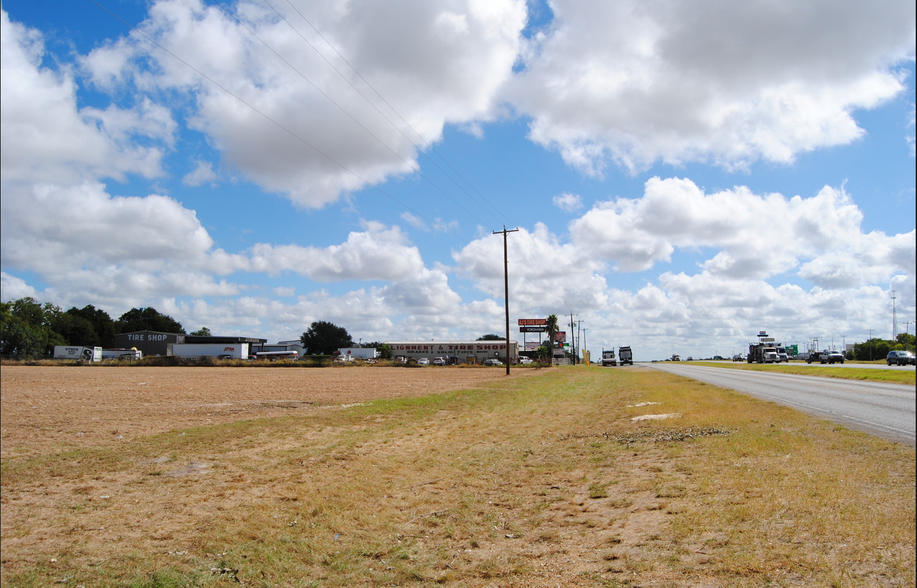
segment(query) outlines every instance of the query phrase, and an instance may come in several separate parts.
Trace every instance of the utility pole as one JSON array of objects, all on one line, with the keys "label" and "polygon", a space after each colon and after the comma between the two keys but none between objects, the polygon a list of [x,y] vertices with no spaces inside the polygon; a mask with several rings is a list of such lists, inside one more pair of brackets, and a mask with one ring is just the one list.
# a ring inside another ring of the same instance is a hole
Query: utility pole
[{"label": "utility pole", "polygon": [[910,324],[913,324],[909,321],[905,321],[905,336],[906,334],[905,341],[905,350],[908,350],[908,336],[907,338],[908,332],[908,328]]},{"label": "utility pole", "polygon": [[873,359],[873,350],[872,333],[873,329],[868,329],[869,335],[869,351],[870,361],[874,360]]},{"label": "utility pole", "polygon": [[578,350],[576,355],[577,359],[582,351],[582,347],[581,330],[581,324],[584,320],[577,320],[577,340],[579,344]]},{"label": "utility pole", "polygon": [[571,348],[573,352],[573,364],[576,365],[577,363],[576,348],[575,333],[574,318],[575,314],[571,312],[570,317],[571,317],[570,326]]},{"label": "utility pole", "polygon": [[892,336],[892,341],[896,340],[897,332],[896,307],[896,291],[893,289],[891,292],[891,297],[893,304],[893,313]]},{"label": "utility pole", "polygon": [[504,242],[504,265],[505,299],[505,343],[506,354],[505,358],[506,370],[506,375],[510,375],[510,330],[508,279],[508,255],[507,234],[511,232],[517,232],[519,229],[507,230],[504,224],[503,231],[494,231],[493,234],[502,233]]},{"label": "utility pole", "polygon": [[586,334],[588,330],[588,328],[584,328],[582,329],[583,333],[583,344],[582,348],[583,348],[584,362],[585,364],[585,360],[587,351],[586,338]]}]

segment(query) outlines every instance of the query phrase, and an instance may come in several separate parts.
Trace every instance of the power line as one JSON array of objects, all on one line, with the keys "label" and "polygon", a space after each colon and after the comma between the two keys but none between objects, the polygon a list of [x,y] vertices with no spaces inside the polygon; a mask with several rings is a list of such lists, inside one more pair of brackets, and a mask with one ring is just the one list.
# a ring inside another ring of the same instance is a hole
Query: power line
[{"label": "power line", "polygon": [[[95,4],[152,44],[184,65],[215,86],[275,126],[319,155],[359,180],[363,185],[371,187],[405,209],[435,227],[439,227],[457,239],[457,235],[446,226],[434,221],[363,177],[356,172],[260,109],[255,106],[142,31],[96,0],[90,0]],[[455,204],[483,225],[483,220],[460,204],[418,169],[403,158],[326,93],[319,88],[292,64],[223,6],[219,4],[221,9],[299,75],[314,88],[384,147]],[[437,151],[382,97],[346,59],[340,56],[348,65],[418,137],[464,181],[500,216],[502,215],[487,198],[482,195]],[[364,95],[351,84],[363,97],[371,105],[423,155],[423,150],[415,144]],[[528,259],[529,263],[535,263],[535,256],[526,242],[525,247],[529,254]],[[450,175],[444,172],[456,185],[472,198]],[[518,276],[524,282],[529,282],[523,273]],[[313,26],[312,28],[328,43],[324,36]],[[509,256],[507,251],[504,265],[508,265]],[[341,54],[329,43],[330,47],[339,55]],[[346,80],[342,73],[335,68],[338,74]],[[285,22],[295,30],[289,22],[284,18]],[[306,39],[300,35],[302,39],[308,43]],[[428,157],[435,166],[434,161]],[[317,53],[321,54],[312,46]]]}]

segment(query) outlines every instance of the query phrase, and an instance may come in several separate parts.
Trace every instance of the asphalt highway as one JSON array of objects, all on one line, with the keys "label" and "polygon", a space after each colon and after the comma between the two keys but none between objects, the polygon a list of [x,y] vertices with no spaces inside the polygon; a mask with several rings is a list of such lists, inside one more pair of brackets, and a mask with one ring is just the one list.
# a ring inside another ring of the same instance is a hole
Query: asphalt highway
[{"label": "asphalt highway", "polygon": [[[778,373],[700,366],[683,363],[660,362],[643,365],[737,391],[795,408],[812,415],[829,419],[849,427],[901,443],[915,446],[915,406],[917,402],[917,390],[915,386]],[[891,369],[909,369],[913,372],[912,366]]]}]

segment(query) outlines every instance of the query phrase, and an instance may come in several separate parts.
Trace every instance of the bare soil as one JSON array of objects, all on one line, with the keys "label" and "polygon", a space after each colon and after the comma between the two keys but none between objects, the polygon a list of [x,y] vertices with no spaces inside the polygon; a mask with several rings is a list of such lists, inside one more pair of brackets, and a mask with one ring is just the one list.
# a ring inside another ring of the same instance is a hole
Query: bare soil
[{"label": "bare soil", "polygon": [[[135,437],[184,428],[225,423],[245,419],[276,416],[323,406],[350,404],[385,398],[413,397],[474,387],[488,381],[506,379],[505,369],[468,367],[409,368],[374,366],[321,368],[213,367],[18,366],[4,365],[0,371],[0,454],[3,458],[36,456],[50,450],[93,446],[97,447]],[[513,369],[510,378],[521,377],[543,370]]]}]

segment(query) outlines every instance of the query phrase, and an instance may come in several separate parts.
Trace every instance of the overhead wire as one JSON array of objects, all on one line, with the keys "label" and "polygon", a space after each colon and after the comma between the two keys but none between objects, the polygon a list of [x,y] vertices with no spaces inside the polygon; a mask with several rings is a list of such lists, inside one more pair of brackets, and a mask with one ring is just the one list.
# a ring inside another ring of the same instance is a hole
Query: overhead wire
[{"label": "overhead wire", "polygon": [[[287,4],[294,10],[325,43],[354,73],[417,137],[428,149],[434,153],[493,210],[498,220],[502,217],[505,227],[507,217],[448,161],[439,151],[418,132],[350,62],[290,0],[286,0]],[[270,0],[260,0],[269,7],[318,55],[372,107],[409,141],[434,165],[443,172],[444,170],[418,146],[390,119],[320,51],[281,13],[271,4]],[[526,242],[522,245],[528,253],[528,261],[533,264],[537,262],[537,257]],[[448,174],[444,172],[447,177],[467,195],[477,202],[473,195],[468,193],[463,186]]]},{"label": "overhead wire", "polygon": [[[300,17],[350,69],[388,108],[429,150],[433,152],[493,210],[496,217],[506,219],[505,215],[451,164],[432,144],[428,142],[350,62],[290,0],[285,1]],[[417,149],[418,153],[425,157],[463,192],[478,203],[477,199],[432,159],[428,156],[423,148],[419,146],[372,101],[311,42],[268,0],[260,0],[266,5],[295,32],[300,39],[304,42],[349,85],[381,116],[397,131]],[[522,242],[523,255],[528,258],[528,265],[518,263],[519,268],[537,266],[537,256],[530,248],[526,238]],[[417,169],[418,174],[433,185],[443,194],[481,223],[487,224],[462,206]],[[224,10],[287,64],[293,66],[256,34],[222,6]],[[309,81],[325,97],[343,110],[332,98]],[[524,283],[529,281],[523,271],[516,274]],[[510,259],[517,261],[514,255],[510,255]],[[358,124],[369,132],[363,124]]]},{"label": "overhead wire", "polygon": [[[459,239],[447,226],[435,221],[390,194],[296,133],[179,56],[96,0],[91,1],[138,34],[221,90],[235,99],[275,126],[341,169],[388,198],[435,228],[439,228]],[[460,204],[417,168],[402,157],[288,61],[220,3],[221,9],[299,75],[317,91],[373,138],[460,208],[484,225],[484,221]],[[499,216],[506,217],[434,148],[366,79],[321,33],[296,7],[289,4],[301,17],[401,121],[463,181]],[[266,4],[346,81],[394,128],[411,143],[414,148],[428,159],[467,195],[476,201],[452,176],[447,173],[394,123],[285,18],[268,1],[264,0]],[[523,247],[531,254],[530,261],[534,262],[536,257],[524,240]],[[528,281],[524,273],[518,275],[524,283]]]},{"label": "overhead wire", "polygon": [[417,167],[405,159],[343,107],[313,82],[295,66],[291,63],[265,41],[247,25],[230,12],[222,3],[217,3],[222,10],[281,60],[324,97],[387,150],[413,170],[423,179],[428,182],[441,193],[460,208],[480,222],[485,222],[460,204],[431,180]]},{"label": "overhead wire", "polygon": [[257,108],[191,64],[109,9],[97,0],[89,0],[110,14],[131,29],[212,84],[244,105],[272,124],[343,170],[349,173],[366,185],[376,190],[419,217],[429,222],[435,226],[435,222],[383,190],[348,167],[335,159],[299,135]]},{"label": "overhead wire", "polygon": [[[300,16],[325,43],[388,108],[428,149],[436,154],[451,170],[480,196],[484,203],[492,209],[497,217],[502,217],[505,222],[507,218],[457,170],[441,155],[434,145],[427,141],[384,97],[337,49],[290,0],[286,0],[287,4]],[[477,200],[449,175],[402,131],[400,127],[393,122],[371,100],[295,27],[268,0],[261,0],[267,5],[317,54],[369,104],[409,141],[432,163],[448,177],[464,192],[473,199]]]}]

